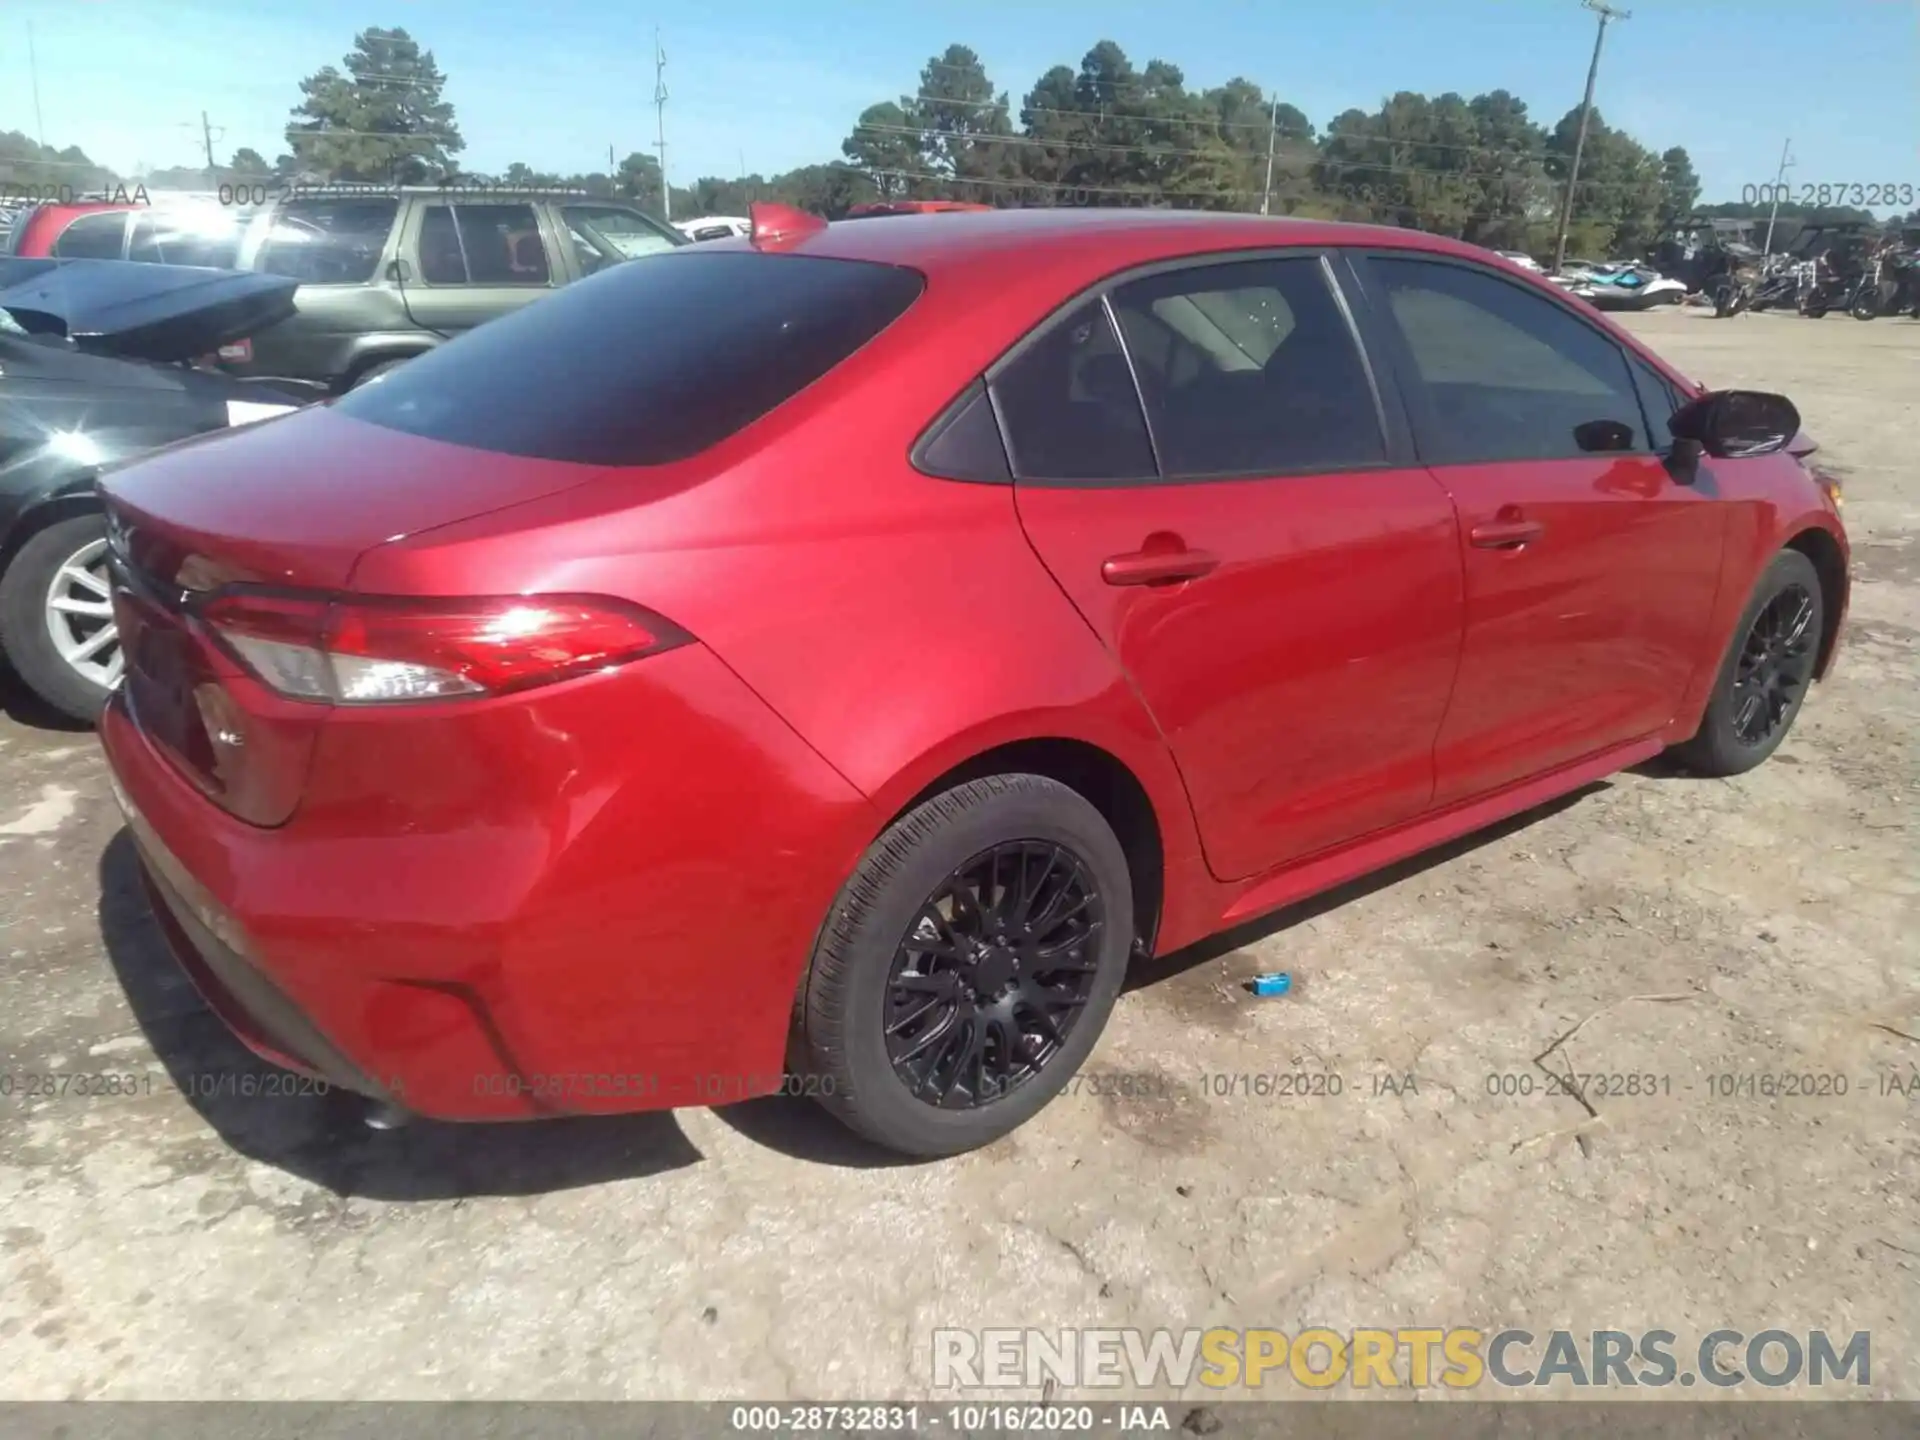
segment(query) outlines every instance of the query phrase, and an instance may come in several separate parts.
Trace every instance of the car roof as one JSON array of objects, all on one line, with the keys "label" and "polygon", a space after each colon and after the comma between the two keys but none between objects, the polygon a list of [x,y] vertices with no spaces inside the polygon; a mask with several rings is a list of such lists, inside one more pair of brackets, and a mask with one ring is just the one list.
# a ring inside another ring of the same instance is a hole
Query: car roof
[{"label": "car roof", "polygon": [[1083,268],[1096,275],[1136,265],[1224,251],[1301,246],[1332,246],[1407,249],[1484,260],[1489,253],[1480,247],[1426,233],[1385,226],[1231,213],[1111,208],[1036,208],[897,215],[885,227],[845,221],[772,243],[781,252],[899,264],[933,276],[943,270],[972,270],[979,262],[1005,262],[1011,254],[1030,261],[1045,257],[1056,272]]},{"label": "car roof", "polygon": [[145,202],[130,200],[96,201],[75,201],[45,201],[28,212],[37,216],[50,215],[74,218],[85,214],[143,209],[148,208]]},{"label": "car roof", "polygon": [[309,184],[265,182],[272,189],[268,199],[434,198],[458,201],[467,196],[471,204],[491,200],[565,201],[571,200],[636,207],[636,202],[620,196],[597,195],[586,189],[577,187],[456,182],[445,185],[405,185],[370,182],[338,182]]}]

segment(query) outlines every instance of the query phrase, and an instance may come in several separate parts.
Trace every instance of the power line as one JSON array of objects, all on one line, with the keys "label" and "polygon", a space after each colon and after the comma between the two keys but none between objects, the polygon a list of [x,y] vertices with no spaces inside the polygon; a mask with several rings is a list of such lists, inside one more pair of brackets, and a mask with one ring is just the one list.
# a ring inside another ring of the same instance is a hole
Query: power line
[{"label": "power line", "polygon": [[[995,134],[984,132],[956,132],[927,127],[868,124],[856,126],[854,134],[867,133],[917,138],[938,138],[983,144],[1038,148],[1050,150],[1079,150],[1168,157],[1211,155],[1218,158],[1222,153],[1193,147],[1159,146],[1128,142],[1082,140],[1014,134]],[[1354,168],[1375,168],[1365,161],[1325,160],[1330,164],[1341,164]],[[1247,152],[1227,151],[1228,156],[1244,156]]]},{"label": "power line", "polygon": [[[959,178],[934,172],[897,169],[880,169],[868,173],[902,179],[927,181],[948,186],[968,186],[992,189],[1012,189],[1083,195],[1110,195],[1150,202],[1165,202],[1186,198],[1205,201],[1228,199],[1256,200],[1263,192],[1252,189],[1208,189],[1185,190],[1151,186],[1116,186],[1006,178]],[[1523,211],[1473,211],[1448,218],[1464,220],[1528,221],[1530,217]],[[1318,197],[1311,194],[1300,198],[1311,200]]]},{"label": "power line", "polygon": [[[1149,146],[1116,142],[1050,140],[1018,135],[957,136],[950,132],[920,127],[866,125],[859,130],[907,138],[963,139],[986,145],[1004,145],[1016,148],[1090,151],[1166,159],[1191,158],[1252,160],[1258,157],[1246,152],[1220,152],[1188,147]],[[1410,175],[1431,176],[1475,185],[1551,180],[1544,172],[1497,172],[1443,169],[1316,157],[1314,163],[1335,173],[1350,172],[1357,175]],[[1581,182],[1576,188],[1587,194],[1645,189],[1660,182],[1651,171],[1642,179]]]},{"label": "power line", "polygon": [[[1400,135],[1377,135],[1327,131],[1317,137],[1295,142],[1314,146],[1385,145],[1450,153],[1484,154],[1516,159],[1534,159],[1546,162],[1565,158],[1557,151],[1519,149],[1504,145],[1461,144]],[[1055,109],[1027,111],[1070,117],[1093,124],[1155,125],[1160,124],[1198,125],[1202,128],[1269,130],[1268,124],[1250,125],[1233,122],[1133,115],[1116,111],[1098,113]],[[1069,146],[1075,142],[1064,139],[1054,140],[1041,137],[1023,137],[1040,139],[1042,143]],[[887,127],[856,122],[854,133]],[[981,131],[968,133],[987,138],[1005,139],[1010,136]],[[941,99],[938,104],[971,106],[977,103]]]},{"label": "power line", "polygon": [[26,27],[30,77],[36,129],[36,140],[44,151],[45,141],[37,67],[37,53],[35,45],[34,29],[31,20],[27,20]]},{"label": "power line", "polygon": [[[1155,116],[1131,114],[1119,108],[1091,112],[1086,110],[1023,105],[1020,112],[1023,118],[1029,115],[1048,115],[1093,122],[1196,127],[1205,130],[1239,130],[1268,132],[1269,122],[1231,121],[1206,117]],[[1410,137],[1327,131],[1303,139],[1303,143],[1318,144],[1339,142],[1363,144],[1395,144],[1451,152],[1487,153],[1549,160],[1562,158],[1557,152],[1546,150],[1518,150],[1509,146],[1448,143]],[[933,102],[939,106],[975,109],[1003,109],[999,101],[972,101],[942,97]],[[908,107],[916,103],[913,97],[906,97]],[[1275,112],[1280,101],[1273,102]],[[856,123],[856,132],[863,127]]]}]

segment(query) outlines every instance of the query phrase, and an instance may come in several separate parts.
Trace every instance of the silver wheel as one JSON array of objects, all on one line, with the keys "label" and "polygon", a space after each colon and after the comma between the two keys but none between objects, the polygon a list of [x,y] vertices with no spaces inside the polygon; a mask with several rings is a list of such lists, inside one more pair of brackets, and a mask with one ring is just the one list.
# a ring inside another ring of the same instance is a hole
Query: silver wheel
[{"label": "silver wheel", "polygon": [[107,542],[103,538],[90,541],[67,557],[58,567],[45,596],[44,608],[48,632],[59,656],[72,670],[93,684],[109,690],[118,685],[124,664],[112,611]]}]

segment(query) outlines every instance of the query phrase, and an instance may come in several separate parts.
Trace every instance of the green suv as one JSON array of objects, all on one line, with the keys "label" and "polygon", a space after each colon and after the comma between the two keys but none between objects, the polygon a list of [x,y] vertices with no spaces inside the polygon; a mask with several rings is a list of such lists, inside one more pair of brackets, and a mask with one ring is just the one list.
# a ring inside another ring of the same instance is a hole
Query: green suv
[{"label": "green suv", "polygon": [[240,231],[237,266],[298,279],[297,314],[262,335],[222,348],[222,367],[239,376],[297,381],[328,393],[342,393],[470,328],[614,263],[690,243],[679,232],[624,202],[593,197],[583,192],[344,185],[258,192],[259,204],[233,214]]}]

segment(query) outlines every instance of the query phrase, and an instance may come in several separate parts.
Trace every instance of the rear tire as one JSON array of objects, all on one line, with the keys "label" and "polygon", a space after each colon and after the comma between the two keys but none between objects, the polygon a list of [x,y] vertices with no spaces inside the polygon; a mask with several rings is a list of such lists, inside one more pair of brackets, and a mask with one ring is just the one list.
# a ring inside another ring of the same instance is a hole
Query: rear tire
[{"label": "rear tire", "polygon": [[[70,590],[69,603],[106,602],[106,589],[78,585],[62,572],[104,547],[107,526],[103,516],[93,512],[48,525],[25,542],[0,578],[0,647],[25,685],[60,714],[81,722],[92,724],[110,696],[112,687],[82,673],[61,654],[50,627],[56,585]],[[84,644],[101,630],[114,631],[112,619],[88,616],[77,619],[81,629],[69,637]],[[91,653],[90,660],[107,660],[118,646],[112,634]],[[98,568],[93,558],[86,558],[88,574]]]},{"label": "rear tire", "polygon": [[1741,615],[1714,683],[1699,730],[1688,740],[1672,748],[1673,757],[1702,776],[1721,777],[1744,773],[1767,760],[1789,734],[1812,679],[1824,630],[1824,603],[1818,573],[1811,561],[1797,550],[1781,550],[1763,573]]},{"label": "rear tire", "polygon": [[975,780],[938,794],[901,817],[872,845],[833,904],[802,987],[800,1052],[826,1108],[850,1128],[883,1147],[918,1157],[946,1156],[983,1146],[1015,1130],[1059,1093],[1094,1048],[1122,985],[1133,936],[1132,882],[1121,845],[1100,813],[1080,794],[1050,778],[1014,773]]}]

